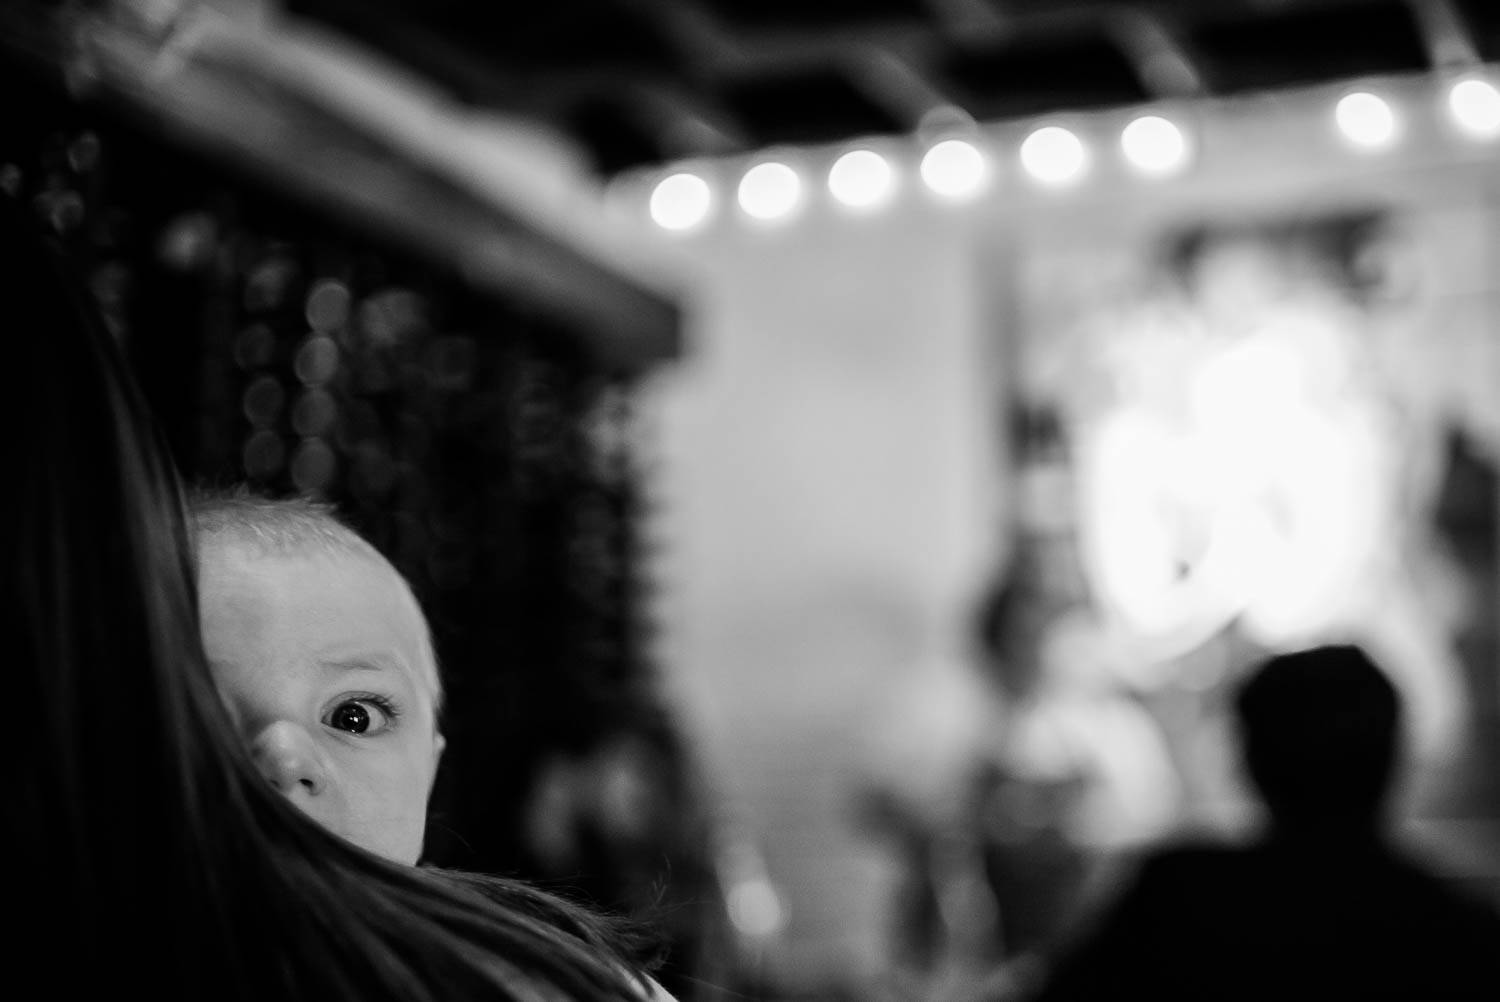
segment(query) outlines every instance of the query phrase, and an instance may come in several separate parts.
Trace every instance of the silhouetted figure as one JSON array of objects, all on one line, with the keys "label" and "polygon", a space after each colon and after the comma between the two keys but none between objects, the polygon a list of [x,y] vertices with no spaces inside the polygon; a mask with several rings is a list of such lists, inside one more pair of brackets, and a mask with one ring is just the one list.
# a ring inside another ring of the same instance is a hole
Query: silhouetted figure
[{"label": "silhouetted figure", "polygon": [[1270,824],[1263,838],[1248,845],[1187,846],[1162,851],[1148,858],[1134,880],[1072,947],[1061,954],[1034,998],[1046,1002],[1077,999],[1492,999],[1500,997],[1500,914],[1488,903],[1467,897],[1394,847],[1384,835],[1386,806],[1400,747],[1400,706],[1396,691],[1383,673],[1355,646],[1329,646],[1271,658],[1241,687],[1235,699],[1245,766],[1268,810]]}]

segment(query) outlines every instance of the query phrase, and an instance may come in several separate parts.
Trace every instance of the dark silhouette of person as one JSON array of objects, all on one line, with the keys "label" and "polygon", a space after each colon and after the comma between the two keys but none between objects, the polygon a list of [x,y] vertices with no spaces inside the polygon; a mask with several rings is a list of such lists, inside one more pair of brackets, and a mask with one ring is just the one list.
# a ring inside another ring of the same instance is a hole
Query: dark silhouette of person
[{"label": "dark silhouette of person", "polygon": [[1401,757],[1401,706],[1396,690],[1383,672],[1356,646],[1326,646],[1272,657],[1250,675],[1234,695],[1244,766],[1267,810],[1269,825],[1248,843],[1180,845],[1147,856],[1133,879],[1054,959],[1029,997],[1038,1002],[1084,999],[1500,999],[1500,910],[1446,881],[1387,836],[1388,798]]}]

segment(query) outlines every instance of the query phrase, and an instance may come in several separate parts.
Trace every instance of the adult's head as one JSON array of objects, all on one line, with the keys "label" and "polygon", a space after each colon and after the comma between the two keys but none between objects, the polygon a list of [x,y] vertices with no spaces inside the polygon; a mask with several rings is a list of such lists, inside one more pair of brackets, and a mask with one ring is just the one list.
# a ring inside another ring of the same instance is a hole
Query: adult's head
[{"label": "adult's head", "polygon": [[[115,966],[117,977],[128,983],[159,963],[164,982],[171,982],[177,963],[128,950],[135,922],[158,922],[158,937],[182,942],[185,917],[174,905],[212,878],[196,863],[191,846],[210,832],[178,784],[194,786],[222,764],[196,756],[214,699],[197,664],[196,623],[176,481],[120,356],[81,288],[21,202],[0,194],[0,324],[4,328],[5,377],[0,396],[0,459],[7,486],[0,493],[0,619],[6,640],[5,685],[14,706],[3,773],[5,836],[13,871],[7,887],[8,907],[28,918],[10,944],[13,958],[42,966],[63,951],[75,958],[56,969],[82,981],[92,972],[75,962]],[[174,767],[197,775],[166,778]]]},{"label": "adult's head", "polygon": [[337,519],[329,507],[299,498],[272,500],[239,492],[195,496],[191,508],[197,543],[198,588],[204,646],[218,686],[262,773],[291,803],[335,834],[396,862],[415,863],[421,854],[428,804],[443,744],[436,717],[440,696],[438,671],[424,616],[404,579],[373,547]]},{"label": "adult's head", "polygon": [[1383,671],[1357,646],[1332,645],[1273,656],[1248,677],[1237,693],[1235,703],[1248,774],[1265,801],[1275,823],[1285,828],[1358,827],[1377,823],[1391,788],[1400,745],[1400,704],[1396,690]]}]

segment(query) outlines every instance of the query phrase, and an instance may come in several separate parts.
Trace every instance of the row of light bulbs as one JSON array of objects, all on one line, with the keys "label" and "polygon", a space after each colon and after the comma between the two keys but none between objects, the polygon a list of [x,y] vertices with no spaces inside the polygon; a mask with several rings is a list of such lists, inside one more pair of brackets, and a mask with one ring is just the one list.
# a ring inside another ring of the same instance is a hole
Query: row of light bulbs
[{"label": "row of light bulbs", "polygon": [[[1191,138],[1176,124],[1159,114],[1142,114],[1120,130],[1119,151],[1127,165],[1144,176],[1165,177],[1180,172],[1192,161]],[[869,211],[888,203],[895,194],[898,173],[889,160],[875,149],[859,148],[846,152],[833,163],[824,180],[833,200],[851,211]],[[926,149],[917,171],[927,190],[946,200],[960,201],[979,195],[989,181],[990,165],[981,149],[965,139],[947,138]],[[748,219],[768,224],[791,218],[804,201],[804,178],[791,165],[769,158],[745,170],[735,190],[735,202]],[[1042,186],[1061,187],[1083,178],[1091,161],[1090,149],[1078,135],[1062,126],[1048,125],[1033,130],[1019,146],[1019,162],[1025,173]],[[699,228],[715,215],[717,196],[708,179],[692,171],[678,171],[658,181],[649,198],[651,220],[663,230],[685,233]],[[1365,90],[1341,96],[1334,109],[1334,121],[1345,139],[1358,148],[1374,151],[1390,147],[1398,137],[1401,123],[1395,110],[1384,98]],[[1471,77],[1456,82],[1447,90],[1447,111],[1455,126],[1478,140],[1500,138],[1500,89],[1486,79]]]}]

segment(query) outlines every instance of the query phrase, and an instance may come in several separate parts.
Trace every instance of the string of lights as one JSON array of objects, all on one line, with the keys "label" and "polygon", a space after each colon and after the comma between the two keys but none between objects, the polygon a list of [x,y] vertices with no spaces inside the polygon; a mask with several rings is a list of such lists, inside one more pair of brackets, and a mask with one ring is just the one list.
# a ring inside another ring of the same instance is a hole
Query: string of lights
[{"label": "string of lights", "polygon": [[[626,180],[641,187],[646,215],[655,226],[672,234],[690,235],[717,219],[734,218],[751,225],[777,225],[793,221],[815,199],[825,196],[846,213],[866,214],[892,205],[904,186],[917,188],[941,203],[968,204],[994,191],[1012,159],[1022,180],[1035,188],[1060,190],[1083,185],[1099,162],[1110,157],[1138,178],[1162,181],[1181,175],[1194,167],[1200,147],[1190,112],[1138,109],[1132,112],[1079,115],[1021,126],[1019,142],[990,136],[971,124],[958,135],[951,129],[930,139],[885,137],[825,150],[803,149],[661,169]],[[1328,126],[1354,153],[1375,154],[1395,149],[1406,134],[1408,121],[1419,114],[1444,121],[1453,137],[1468,143],[1500,142],[1500,92],[1493,69],[1479,69],[1442,81],[1427,108],[1397,96],[1395,87],[1367,84],[1342,87],[1328,100]]]}]

